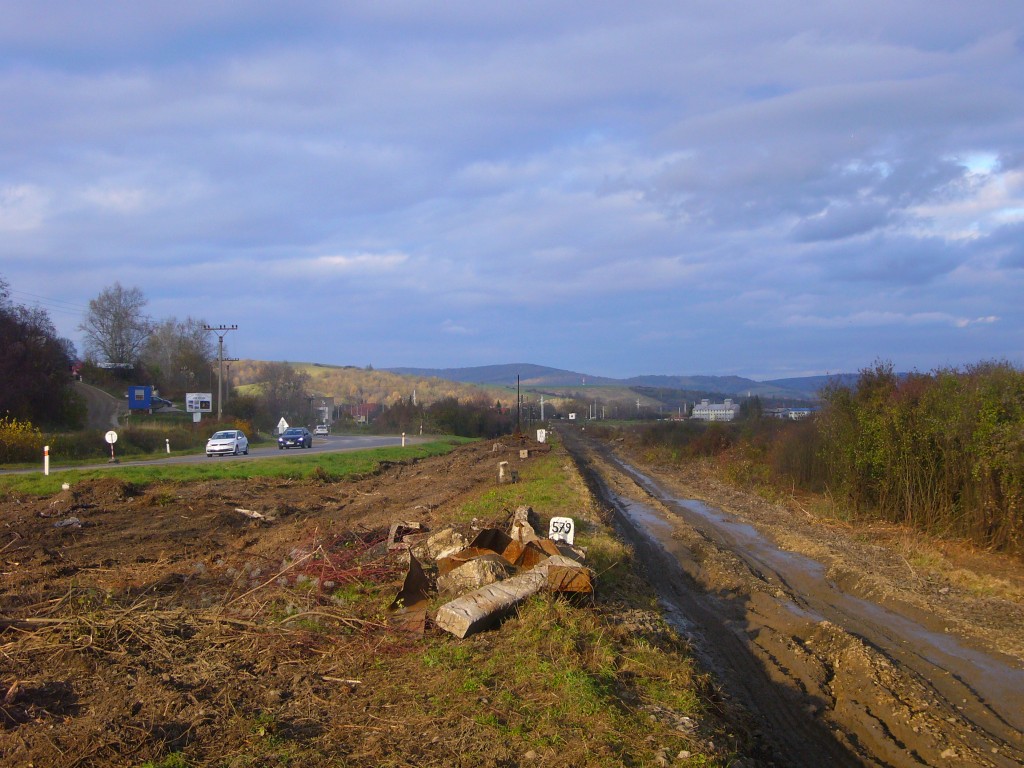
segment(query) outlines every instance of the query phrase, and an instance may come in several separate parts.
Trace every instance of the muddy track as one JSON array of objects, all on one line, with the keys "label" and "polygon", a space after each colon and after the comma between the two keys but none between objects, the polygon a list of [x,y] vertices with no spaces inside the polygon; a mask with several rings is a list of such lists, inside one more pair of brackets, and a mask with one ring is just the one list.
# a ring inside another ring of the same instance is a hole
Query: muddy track
[{"label": "muddy track", "polygon": [[766,765],[975,766],[1019,766],[1024,764],[1024,672],[1010,660],[987,656],[857,596],[839,590],[816,561],[780,550],[753,528],[696,501],[676,498],[654,480],[615,455],[607,446],[566,430],[562,438],[594,493],[614,511],[618,525],[633,544],[672,621],[690,638],[727,693],[743,704],[751,714],[761,759]]}]

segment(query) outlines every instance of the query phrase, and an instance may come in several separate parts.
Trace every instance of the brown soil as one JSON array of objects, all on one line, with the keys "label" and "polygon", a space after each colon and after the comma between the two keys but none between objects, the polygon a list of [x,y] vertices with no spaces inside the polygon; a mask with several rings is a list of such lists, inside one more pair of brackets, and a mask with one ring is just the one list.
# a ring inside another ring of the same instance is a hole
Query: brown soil
[{"label": "brown soil", "polygon": [[651,565],[651,579],[728,690],[755,712],[781,764],[856,764],[898,766],[1017,766],[1024,763],[1024,565],[1017,559],[977,552],[957,543],[935,541],[892,526],[843,524],[810,513],[811,498],[774,503],[722,483],[708,464],[693,463],[683,467],[644,467],[621,441],[608,446],[569,432],[563,436],[597,493],[618,511],[624,529]]},{"label": "brown soil", "polygon": [[[428,732],[430,723],[413,723],[367,703],[398,684],[379,660],[400,657],[414,641],[381,623],[406,571],[387,550],[386,537],[392,521],[415,520],[430,528],[451,519],[464,500],[495,484],[492,444],[476,444],[420,463],[391,465],[366,478],[339,483],[275,480],[158,484],[142,490],[117,479],[88,480],[49,498],[9,498],[0,502],[0,761],[11,766],[138,766],[194,744],[214,745],[221,766],[244,765],[250,743],[277,739],[330,746],[315,764],[350,765],[416,764],[394,755],[416,753],[408,728]],[[324,601],[324,589],[371,589],[381,584],[379,601]],[[268,631],[267,613],[284,610],[272,587],[287,583],[296,605],[287,606],[288,621]],[[275,712],[272,720],[252,722],[253,712]],[[332,632],[301,631],[313,620]],[[296,586],[308,585],[308,602]],[[352,606],[371,604],[362,614]]]}]

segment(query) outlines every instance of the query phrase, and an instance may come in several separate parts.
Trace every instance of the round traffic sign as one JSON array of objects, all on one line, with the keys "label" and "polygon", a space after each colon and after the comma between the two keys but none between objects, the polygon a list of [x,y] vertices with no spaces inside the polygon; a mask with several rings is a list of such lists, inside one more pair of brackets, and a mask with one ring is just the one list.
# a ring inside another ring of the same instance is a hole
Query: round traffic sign
[{"label": "round traffic sign", "polygon": [[108,444],[112,444],[116,443],[118,437],[116,432],[112,430],[105,433],[105,439]]}]

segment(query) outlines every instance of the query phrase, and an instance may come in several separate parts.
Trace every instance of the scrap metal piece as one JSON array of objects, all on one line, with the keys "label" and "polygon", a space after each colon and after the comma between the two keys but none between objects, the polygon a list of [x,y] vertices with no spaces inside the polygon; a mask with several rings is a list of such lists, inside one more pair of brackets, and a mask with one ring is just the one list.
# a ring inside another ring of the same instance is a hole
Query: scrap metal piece
[{"label": "scrap metal piece", "polygon": [[590,570],[573,559],[560,555],[551,557],[543,563],[542,569],[546,571],[548,589],[554,592],[585,594],[593,594],[594,589]]},{"label": "scrap metal piece", "polygon": [[[538,540],[528,542],[524,545],[513,563],[521,569],[528,570],[533,568],[552,556],[552,553],[546,551],[543,543],[548,540]],[[557,548],[553,554],[558,554]]]},{"label": "scrap metal piece", "polygon": [[420,563],[415,557],[410,555],[410,566],[401,590],[388,608],[392,613],[390,623],[393,628],[422,635],[425,631],[427,606],[431,589],[430,582]]}]

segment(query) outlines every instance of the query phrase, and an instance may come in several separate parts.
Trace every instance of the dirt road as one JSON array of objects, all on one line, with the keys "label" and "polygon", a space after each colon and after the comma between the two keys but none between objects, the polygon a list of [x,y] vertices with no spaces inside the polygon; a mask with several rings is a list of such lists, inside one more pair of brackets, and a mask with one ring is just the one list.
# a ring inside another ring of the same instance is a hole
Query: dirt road
[{"label": "dirt road", "polygon": [[624,532],[632,539],[677,626],[693,640],[727,692],[749,708],[760,725],[759,736],[765,759],[784,765],[957,766],[1019,766],[1024,764],[1024,672],[1020,643],[1024,619],[1019,602],[972,595],[921,575],[903,558],[815,520],[805,513],[709,485],[707,478],[633,466],[624,456],[574,430],[562,435],[595,492],[615,511]]},{"label": "dirt road", "polygon": [[87,408],[87,427],[91,429],[105,429],[116,428],[119,423],[119,417],[127,411],[126,403],[122,402],[100,389],[81,382],[75,382],[76,392],[84,398]]}]

